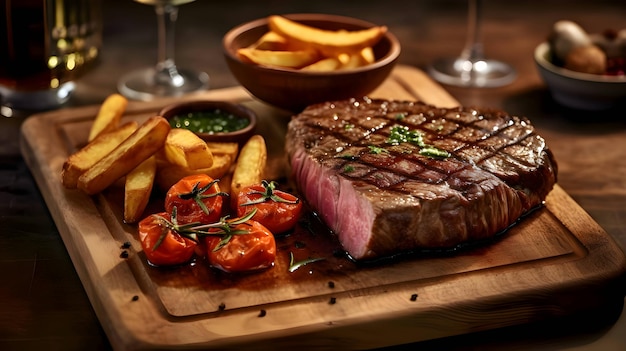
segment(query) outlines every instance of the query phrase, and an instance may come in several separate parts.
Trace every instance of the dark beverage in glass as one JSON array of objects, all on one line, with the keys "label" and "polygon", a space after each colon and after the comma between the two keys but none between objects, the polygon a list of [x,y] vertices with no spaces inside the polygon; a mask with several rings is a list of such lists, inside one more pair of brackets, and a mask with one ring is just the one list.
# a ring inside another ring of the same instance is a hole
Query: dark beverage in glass
[{"label": "dark beverage in glass", "polygon": [[89,0],[0,0],[0,100],[4,106],[21,109],[44,109],[56,107],[66,101],[74,87],[73,81],[81,75],[97,59],[101,45],[101,10],[99,1]]}]

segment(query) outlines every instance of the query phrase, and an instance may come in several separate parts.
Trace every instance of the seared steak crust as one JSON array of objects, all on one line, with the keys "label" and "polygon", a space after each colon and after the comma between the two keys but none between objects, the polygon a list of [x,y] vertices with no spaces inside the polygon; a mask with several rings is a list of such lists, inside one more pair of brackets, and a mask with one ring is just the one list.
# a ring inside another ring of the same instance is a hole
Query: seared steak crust
[{"label": "seared steak crust", "polygon": [[[498,111],[463,108],[439,108],[419,102],[376,100],[365,98],[329,102],[310,106],[290,121],[286,138],[286,147],[295,181],[304,198],[338,237],[345,250],[356,260],[386,256],[417,249],[450,248],[464,242],[492,237],[512,224],[522,215],[542,203],[556,181],[557,165],[543,138],[536,134],[529,120]],[[425,148],[409,142],[393,143],[389,135],[400,126],[411,131],[419,131],[426,146],[449,153],[447,157],[421,152]]]}]

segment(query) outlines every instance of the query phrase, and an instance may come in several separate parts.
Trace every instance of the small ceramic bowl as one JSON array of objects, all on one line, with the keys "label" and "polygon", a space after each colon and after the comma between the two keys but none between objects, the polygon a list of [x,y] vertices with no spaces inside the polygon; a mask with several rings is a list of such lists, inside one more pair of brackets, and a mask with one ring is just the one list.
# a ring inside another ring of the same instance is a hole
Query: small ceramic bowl
[{"label": "small ceramic bowl", "polygon": [[[309,105],[326,101],[365,96],[381,84],[388,76],[395,64],[400,53],[400,42],[389,30],[373,48],[376,61],[371,64],[356,68],[324,72],[306,72],[295,70],[265,67],[242,61],[237,55],[237,49],[250,46],[269,30],[267,18],[262,18],[241,25],[230,30],[223,38],[224,55],[231,71],[240,84],[257,98],[270,104],[296,113]],[[370,28],[376,25],[365,21],[348,17],[324,14],[292,14],[283,16],[295,21],[325,30],[358,30]]]},{"label": "small ceramic bowl", "polygon": [[550,60],[552,56],[549,44],[545,42],[539,45],[535,50],[534,57],[539,73],[548,87],[554,99],[560,104],[574,109],[591,110],[606,110],[624,104],[626,97],[626,76],[619,76],[597,75],[577,72],[563,68],[553,64]]},{"label": "small ceramic bowl", "polygon": [[237,130],[225,132],[204,132],[193,130],[199,137],[208,142],[243,142],[251,137],[255,131],[257,120],[256,114],[251,110],[243,105],[222,101],[199,100],[195,101],[189,101],[171,104],[163,108],[159,113],[163,117],[167,119],[172,125],[172,120],[178,115],[191,121],[200,113],[210,114],[213,117],[226,118],[231,120],[243,119],[248,121],[247,125]]}]

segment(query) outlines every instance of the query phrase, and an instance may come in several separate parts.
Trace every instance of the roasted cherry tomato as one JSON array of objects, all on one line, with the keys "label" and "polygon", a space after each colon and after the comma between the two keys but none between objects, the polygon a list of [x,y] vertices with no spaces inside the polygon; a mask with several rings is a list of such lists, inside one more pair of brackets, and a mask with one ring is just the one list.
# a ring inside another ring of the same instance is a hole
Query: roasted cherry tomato
[{"label": "roasted cherry tomato", "polygon": [[264,226],[258,222],[253,220],[249,220],[249,216],[243,220],[237,219],[220,228],[214,228],[208,231],[211,235],[206,236],[205,240],[207,252],[207,259],[212,266],[227,272],[239,272],[252,271],[272,267],[276,256],[276,244],[273,234]]},{"label": "roasted cherry tomato", "polygon": [[241,217],[250,212],[254,207],[258,210],[252,219],[261,223],[273,233],[277,234],[285,232],[291,229],[296,225],[302,209],[302,204],[297,197],[291,194],[275,189],[276,185],[275,182],[269,182],[264,180],[259,184],[243,188],[240,192],[237,199],[237,215]]},{"label": "roasted cherry tomato", "polygon": [[179,224],[186,224],[195,222],[206,223],[216,222],[221,218],[223,203],[223,197],[228,195],[220,190],[217,181],[205,174],[198,174],[185,177],[172,186],[168,191],[165,198],[165,210],[171,214],[174,207],[177,207],[177,219]]},{"label": "roasted cherry tomato", "polygon": [[139,222],[138,227],[139,238],[144,252],[148,259],[151,263],[158,266],[183,264],[189,261],[193,255],[198,242],[183,236],[176,231],[172,229],[171,222],[170,214],[163,212],[156,214],[150,215]]}]

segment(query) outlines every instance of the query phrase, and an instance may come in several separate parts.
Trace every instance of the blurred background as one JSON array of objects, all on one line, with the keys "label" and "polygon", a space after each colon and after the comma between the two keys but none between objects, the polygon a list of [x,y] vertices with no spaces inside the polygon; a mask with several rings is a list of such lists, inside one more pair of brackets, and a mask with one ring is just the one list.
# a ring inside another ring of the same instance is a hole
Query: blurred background
[{"label": "blurred background", "polygon": [[[264,1],[244,0],[224,1],[199,0],[180,6],[176,38],[176,60],[179,67],[191,67],[208,72],[212,89],[237,85],[222,56],[221,39],[229,29],[244,22],[269,15],[303,12],[317,12],[338,14],[360,18],[374,23],[386,25],[401,41],[403,51],[398,62],[423,68],[438,57],[459,55],[465,42],[465,27],[467,16],[467,1],[459,0],[385,0],[336,1],[328,0],[305,1],[271,0]],[[486,56],[498,48],[506,47],[511,50],[499,50],[497,59],[518,62],[515,67],[524,81],[530,81],[528,89],[542,90],[542,85],[532,58],[534,48],[547,36],[555,22],[562,19],[576,21],[589,32],[600,32],[609,28],[617,29],[626,28],[626,4],[621,0],[579,1],[551,0],[510,1],[497,0],[483,0],[483,37]],[[130,0],[106,0],[103,4],[103,45],[99,65],[82,80],[78,81],[77,92],[70,103],[77,104],[99,103],[110,93],[115,91],[117,79],[126,72],[154,64],[156,56],[156,22],[153,8]],[[490,90],[476,90],[461,103],[468,104],[477,103],[517,109],[515,106],[503,106],[500,96],[489,97]],[[503,92],[516,90],[515,82]],[[454,96],[456,89],[450,89]]]}]

